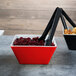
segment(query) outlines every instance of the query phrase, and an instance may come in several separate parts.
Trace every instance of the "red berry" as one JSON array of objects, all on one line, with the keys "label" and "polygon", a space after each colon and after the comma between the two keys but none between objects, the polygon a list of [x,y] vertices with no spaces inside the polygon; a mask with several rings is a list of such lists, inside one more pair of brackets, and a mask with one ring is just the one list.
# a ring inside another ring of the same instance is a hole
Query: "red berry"
[{"label": "red berry", "polygon": [[12,43],[15,45],[44,45],[44,41],[43,40],[39,41],[39,39],[38,41],[39,37],[35,37],[31,39],[32,38],[27,37],[29,38],[25,38],[21,37],[20,38],[16,38],[16,40]]},{"label": "red berry", "polygon": [[39,37],[35,37],[33,38],[31,39],[37,41],[38,41]]},{"label": "red berry", "polygon": [[27,41],[31,40],[31,38],[27,37],[29,38],[26,38]]},{"label": "red berry", "polygon": [[20,40],[24,38],[22,37],[19,38]]},{"label": "red berry", "polygon": [[14,40],[13,45],[17,45],[17,42],[15,41]]},{"label": "red berry", "polygon": [[53,44],[52,42],[51,46],[55,46],[54,42]]}]

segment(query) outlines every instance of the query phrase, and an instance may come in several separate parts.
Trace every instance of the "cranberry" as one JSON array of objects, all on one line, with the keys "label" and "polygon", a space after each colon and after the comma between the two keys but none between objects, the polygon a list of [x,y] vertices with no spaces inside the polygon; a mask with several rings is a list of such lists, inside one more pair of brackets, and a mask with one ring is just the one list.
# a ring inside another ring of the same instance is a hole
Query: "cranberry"
[{"label": "cranberry", "polygon": [[32,39],[28,37],[28,38],[25,39],[28,41],[30,41]]},{"label": "cranberry", "polygon": [[[31,39],[32,38],[27,37],[29,38],[25,38],[21,37],[20,38],[16,38],[16,39],[13,43],[13,45],[42,45],[43,46],[44,45],[44,41],[42,40],[39,41],[39,39],[38,41],[39,37],[35,37]],[[53,42],[51,45],[54,46],[55,46]]]},{"label": "cranberry", "polygon": [[39,37],[35,37],[33,38],[31,39],[37,41],[38,41]]},{"label": "cranberry", "polygon": [[20,37],[20,40],[24,38],[22,37]]},{"label": "cranberry", "polygon": [[17,45],[17,42],[15,40],[13,44],[16,45]]},{"label": "cranberry", "polygon": [[51,46],[55,46],[54,42],[53,44],[52,42]]}]

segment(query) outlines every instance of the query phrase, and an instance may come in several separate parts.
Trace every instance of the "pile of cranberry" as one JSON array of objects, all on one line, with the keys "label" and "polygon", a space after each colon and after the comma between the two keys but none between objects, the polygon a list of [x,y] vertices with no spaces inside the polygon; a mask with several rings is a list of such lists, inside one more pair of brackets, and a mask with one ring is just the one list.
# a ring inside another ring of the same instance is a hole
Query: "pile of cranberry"
[{"label": "pile of cranberry", "polygon": [[42,40],[39,41],[39,39],[38,41],[39,37],[35,37],[31,39],[32,38],[27,37],[29,38],[25,38],[21,37],[20,38],[16,38],[16,39],[13,43],[13,45],[44,45],[44,41]]},{"label": "pile of cranberry", "polygon": [[[43,40],[39,40],[38,41],[39,37],[35,37],[31,39],[32,38],[27,37],[29,38],[25,38],[21,37],[20,38],[16,38],[14,42],[13,41],[13,45],[38,45],[43,46],[44,45],[44,41]],[[52,45],[53,46],[54,46],[53,42]]]}]

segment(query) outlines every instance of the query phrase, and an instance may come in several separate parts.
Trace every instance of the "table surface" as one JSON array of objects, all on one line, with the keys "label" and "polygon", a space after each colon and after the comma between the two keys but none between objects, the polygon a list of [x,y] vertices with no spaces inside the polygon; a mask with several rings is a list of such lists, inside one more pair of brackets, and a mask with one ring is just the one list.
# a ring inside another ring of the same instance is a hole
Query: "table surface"
[{"label": "table surface", "polygon": [[68,50],[67,46],[63,37],[56,37],[55,39],[57,43],[57,45],[58,45],[56,50],[51,60],[50,59],[50,63],[47,65],[23,65],[19,64],[15,56],[10,47],[11,42],[14,36],[0,36],[0,76],[76,76],[76,51]]}]

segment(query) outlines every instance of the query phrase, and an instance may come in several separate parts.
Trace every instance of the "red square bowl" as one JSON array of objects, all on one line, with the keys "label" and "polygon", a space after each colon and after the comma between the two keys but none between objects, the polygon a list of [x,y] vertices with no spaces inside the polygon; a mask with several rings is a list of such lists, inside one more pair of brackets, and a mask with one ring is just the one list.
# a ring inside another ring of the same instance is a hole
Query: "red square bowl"
[{"label": "red square bowl", "polygon": [[49,64],[50,60],[53,55],[55,51],[57,46],[56,47],[56,43],[54,39],[53,40],[54,45],[55,43],[55,46],[26,46],[20,45],[22,46],[18,45],[13,45],[13,41],[17,38],[22,37],[26,37],[24,38],[29,37],[31,38],[36,37],[40,37],[40,35],[16,35],[13,40],[11,46],[12,49],[17,59],[20,64]]}]

